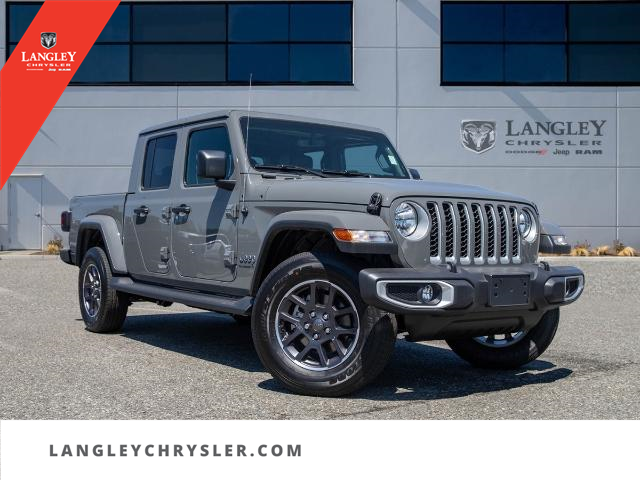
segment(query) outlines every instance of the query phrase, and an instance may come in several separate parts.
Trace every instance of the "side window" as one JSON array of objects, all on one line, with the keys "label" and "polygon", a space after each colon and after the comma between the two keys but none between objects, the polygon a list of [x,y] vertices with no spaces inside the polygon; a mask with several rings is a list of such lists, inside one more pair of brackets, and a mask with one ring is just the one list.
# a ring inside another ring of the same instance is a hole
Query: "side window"
[{"label": "side window", "polygon": [[142,185],[143,189],[164,189],[169,188],[171,181],[173,164],[176,148],[177,136],[174,134],[151,139],[147,144],[143,171],[143,180]]},{"label": "side window", "polygon": [[187,160],[185,170],[185,184],[188,186],[193,186],[213,184],[213,179],[199,177],[197,174],[197,155],[200,150],[215,150],[225,152],[227,159],[227,169],[226,178],[229,179],[233,172],[233,157],[227,128],[222,126],[193,131],[190,135],[189,140]]}]

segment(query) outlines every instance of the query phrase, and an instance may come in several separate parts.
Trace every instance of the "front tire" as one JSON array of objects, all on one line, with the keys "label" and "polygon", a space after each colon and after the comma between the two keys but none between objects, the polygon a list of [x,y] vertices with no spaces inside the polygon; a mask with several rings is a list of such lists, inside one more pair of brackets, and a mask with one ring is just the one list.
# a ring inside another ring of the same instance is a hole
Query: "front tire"
[{"label": "front tire", "polygon": [[302,253],[283,262],[270,273],[258,291],[252,314],[252,332],[255,348],[265,368],[278,380],[295,393],[317,396],[342,396],[360,389],[379,375],[390,359],[394,348],[397,328],[393,316],[366,305],[360,296],[358,288],[358,266],[336,256]]},{"label": "front tire", "polygon": [[106,254],[102,248],[94,247],[87,251],[83,259],[79,274],[79,282],[78,286],[80,310],[86,327],[89,331],[100,333],[109,333],[119,331],[124,323],[127,313],[129,302],[128,295],[115,290],[109,287],[112,276],[109,262]]},{"label": "front tire", "polygon": [[538,358],[550,345],[556,333],[559,322],[559,309],[556,308],[547,312],[536,326],[527,332],[520,332],[505,335],[503,339],[499,339],[494,335],[482,337],[448,339],[447,343],[454,352],[462,358],[473,365],[483,368],[508,370],[506,369],[516,369]]}]

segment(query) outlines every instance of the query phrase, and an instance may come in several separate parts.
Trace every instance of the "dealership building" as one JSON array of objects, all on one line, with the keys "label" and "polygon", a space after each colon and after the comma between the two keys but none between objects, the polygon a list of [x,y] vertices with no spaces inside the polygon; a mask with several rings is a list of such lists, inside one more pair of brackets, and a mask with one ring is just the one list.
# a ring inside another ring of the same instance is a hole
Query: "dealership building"
[{"label": "dealership building", "polygon": [[[407,165],[420,171],[423,179],[480,185],[525,196],[537,204],[544,219],[562,226],[571,243],[610,244],[615,240],[640,248],[640,156],[638,152],[640,117],[640,2],[509,2],[410,0],[315,1],[122,2],[0,193],[0,249],[39,249],[56,236],[65,238],[60,229],[60,215],[72,196],[126,191],[137,133],[152,125],[215,110],[252,108],[260,111],[293,114],[378,127],[386,132]],[[0,1],[0,66],[13,51],[40,7],[38,2]],[[72,50],[59,35],[50,49]],[[254,83],[250,99],[249,78]]]}]

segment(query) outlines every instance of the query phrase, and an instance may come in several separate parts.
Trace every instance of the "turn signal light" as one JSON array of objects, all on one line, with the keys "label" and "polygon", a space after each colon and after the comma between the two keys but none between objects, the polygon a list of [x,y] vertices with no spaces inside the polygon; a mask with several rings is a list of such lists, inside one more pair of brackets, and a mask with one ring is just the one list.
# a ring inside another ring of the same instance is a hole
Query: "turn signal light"
[{"label": "turn signal light", "polygon": [[382,231],[369,231],[361,230],[339,229],[334,229],[333,232],[335,238],[341,241],[353,243],[391,243],[391,238],[388,232]]}]

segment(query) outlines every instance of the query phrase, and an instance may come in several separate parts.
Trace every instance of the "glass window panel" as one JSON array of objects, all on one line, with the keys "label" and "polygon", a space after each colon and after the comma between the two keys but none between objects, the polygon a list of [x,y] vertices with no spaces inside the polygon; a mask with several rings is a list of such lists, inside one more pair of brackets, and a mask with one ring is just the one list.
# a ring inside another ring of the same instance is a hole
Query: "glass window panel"
[{"label": "glass window panel", "polygon": [[18,43],[37,14],[41,6],[42,5],[20,5],[14,4],[9,6],[9,41]]},{"label": "glass window panel", "polygon": [[467,82],[471,83],[482,82],[503,82],[504,78],[503,71],[503,45],[479,44],[450,44],[448,45],[443,45],[443,60],[442,71],[443,81],[448,82]]},{"label": "glass window panel", "polygon": [[225,45],[133,45],[133,82],[221,82],[225,80]]},{"label": "glass window panel", "polygon": [[197,155],[200,150],[215,150],[225,152],[227,157],[227,173],[226,178],[229,179],[233,172],[233,157],[227,129],[223,126],[194,131],[190,135],[187,161],[185,175],[185,181],[187,186],[204,185],[216,183],[214,179],[199,177],[197,174]]},{"label": "glass window panel", "polygon": [[454,4],[442,4],[442,29],[443,41],[502,41],[504,37],[503,32],[503,14],[504,10],[503,5],[497,4],[479,4],[458,3]]},{"label": "glass window panel", "polygon": [[295,82],[352,82],[351,61],[351,45],[333,45],[329,44],[311,45],[300,45],[292,44],[290,50],[291,74],[291,80]]},{"label": "glass window panel", "polygon": [[240,121],[241,130],[244,135],[252,165],[295,165],[310,169],[347,170],[354,170],[365,174],[407,178],[407,172],[394,149],[385,135],[375,132],[306,122],[252,118],[243,117]]},{"label": "glass window panel", "polygon": [[505,74],[505,80],[508,82],[529,83],[562,82],[566,81],[566,53],[564,45],[531,45],[506,45]]},{"label": "glass window panel", "polygon": [[147,143],[143,168],[143,175],[142,188],[150,188],[151,182],[151,178],[153,170],[153,160],[155,148],[156,141],[157,140],[153,139],[147,142]]},{"label": "glass window panel", "polygon": [[189,41],[193,42],[208,41],[226,41],[226,10],[224,4],[195,4],[181,5],[175,4],[163,5],[155,4],[151,5],[133,4],[133,41],[156,42]]},{"label": "glass window panel", "polygon": [[145,158],[145,164],[143,168],[143,188],[156,189],[169,188],[171,181],[172,171],[175,154],[177,137],[176,135],[168,135],[151,140],[148,143]]},{"label": "glass window panel", "polygon": [[377,176],[386,176],[399,177],[403,175],[398,163],[397,159],[392,151],[383,147],[378,144],[365,144],[361,145],[351,146],[344,149],[345,170],[361,172]]},{"label": "glass window panel", "polygon": [[506,17],[506,29],[505,36],[506,41],[532,41],[536,42],[551,41],[565,41],[566,37],[565,4],[507,4],[505,13]]},{"label": "glass window panel", "polygon": [[130,9],[129,5],[119,5],[106,25],[98,38],[96,42],[128,42],[130,37]]},{"label": "glass window panel", "polygon": [[289,81],[289,47],[285,44],[262,44],[258,45],[250,44],[233,44],[229,46],[229,80],[234,82],[239,81],[249,81],[251,73],[254,82],[268,82]]},{"label": "glass window panel", "polygon": [[570,81],[577,82],[640,82],[640,45],[601,45],[594,44],[590,45],[570,45]]},{"label": "glass window panel", "polygon": [[94,83],[124,83],[129,81],[129,49],[128,45],[94,45],[74,76],[71,82]]},{"label": "glass window panel", "polygon": [[291,4],[291,41],[309,41],[346,42],[351,41],[351,4]]},{"label": "glass window panel", "polygon": [[263,4],[235,5],[231,4],[229,7],[229,41],[253,42],[266,41],[287,41],[289,34],[289,7],[285,4]]},{"label": "glass window panel", "polygon": [[604,3],[596,4],[570,4],[570,16],[569,27],[570,41],[617,41],[640,40],[640,4],[636,3],[630,4],[614,3],[610,4]]}]

